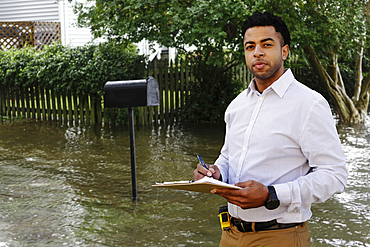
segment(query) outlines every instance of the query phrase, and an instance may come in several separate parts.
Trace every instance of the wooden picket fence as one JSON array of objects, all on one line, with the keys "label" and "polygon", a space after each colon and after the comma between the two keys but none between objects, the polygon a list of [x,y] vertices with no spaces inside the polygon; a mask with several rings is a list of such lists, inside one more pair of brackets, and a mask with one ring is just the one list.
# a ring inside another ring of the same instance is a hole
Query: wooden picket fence
[{"label": "wooden picket fence", "polygon": [[1,122],[8,121],[15,121],[21,119],[34,119],[40,121],[49,121],[60,124],[77,125],[81,124],[94,125],[101,122],[102,116],[102,110],[100,97],[82,94],[78,95],[69,94],[67,95],[56,94],[51,90],[34,85],[35,86],[26,87],[12,88],[2,85],[0,88],[0,108]]},{"label": "wooden picket fence", "polygon": [[191,69],[187,65],[185,60],[175,61],[177,62],[170,61],[170,63],[167,59],[161,60],[155,59],[150,65],[148,69],[148,75],[154,77],[158,81],[160,102],[160,107],[155,107],[154,114],[156,123],[158,119],[160,123],[173,123],[179,116],[179,109],[186,106],[186,103],[190,92],[189,89],[189,81],[192,80],[192,76]]},{"label": "wooden picket fence", "polygon": [[[86,125],[98,125],[111,126],[119,124],[128,124],[128,118],[119,119],[119,121],[115,118],[114,114],[108,114],[113,111],[118,112],[118,109],[104,109],[103,97],[97,95],[77,94],[70,93],[68,95],[56,93],[52,90],[35,85],[27,87],[12,88],[2,85],[0,87],[0,121],[15,121],[18,119],[34,119],[40,121],[49,121],[56,124],[65,126]],[[190,94],[189,82],[194,79],[190,67],[185,60],[177,60],[173,61],[163,60],[154,60],[148,67],[148,76],[152,76],[158,81],[160,101],[160,106],[152,107],[141,107],[135,108],[135,124],[143,125],[162,124],[171,124],[181,119],[181,108],[186,106],[188,98]],[[244,82],[244,87],[251,78],[245,66],[233,69],[235,78]]]}]

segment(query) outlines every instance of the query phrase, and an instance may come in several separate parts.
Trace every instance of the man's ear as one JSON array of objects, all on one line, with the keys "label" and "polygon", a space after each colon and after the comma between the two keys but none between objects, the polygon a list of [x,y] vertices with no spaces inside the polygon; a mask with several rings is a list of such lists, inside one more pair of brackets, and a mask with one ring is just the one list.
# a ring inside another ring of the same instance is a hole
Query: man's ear
[{"label": "man's ear", "polygon": [[287,44],[283,46],[282,49],[282,59],[285,60],[287,59],[289,52],[289,44],[288,46]]}]

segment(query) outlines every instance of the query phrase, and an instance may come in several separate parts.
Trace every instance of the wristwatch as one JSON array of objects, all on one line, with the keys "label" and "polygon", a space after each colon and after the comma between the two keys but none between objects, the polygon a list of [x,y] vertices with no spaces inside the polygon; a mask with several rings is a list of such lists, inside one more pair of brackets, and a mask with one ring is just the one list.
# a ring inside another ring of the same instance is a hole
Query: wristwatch
[{"label": "wristwatch", "polygon": [[280,202],[278,198],[274,187],[272,186],[268,186],[268,197],[265,202],[265,206],[268,210],[272,210],[278,208],[280,204]]}]

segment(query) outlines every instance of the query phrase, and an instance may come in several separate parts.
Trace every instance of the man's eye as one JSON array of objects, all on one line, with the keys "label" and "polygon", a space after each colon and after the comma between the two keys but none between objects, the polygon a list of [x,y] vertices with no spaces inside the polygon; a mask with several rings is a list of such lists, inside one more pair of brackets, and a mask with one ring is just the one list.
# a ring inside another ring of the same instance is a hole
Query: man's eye
[{"label": "man's eye", "polygon": [[252,50],[253,48],[253,46],[246,46],[246,48],[244,49],[248,50]]}]

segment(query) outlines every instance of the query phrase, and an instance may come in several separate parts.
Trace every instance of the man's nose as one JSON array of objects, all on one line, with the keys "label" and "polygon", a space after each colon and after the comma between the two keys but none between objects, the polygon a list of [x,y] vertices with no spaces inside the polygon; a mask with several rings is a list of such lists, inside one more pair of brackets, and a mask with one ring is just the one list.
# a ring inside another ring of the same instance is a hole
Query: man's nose
[{"label": "man's nose", "polygon": [[261,46],[257,44],[255,48],[254,55],[256,57],[260,57],[264,56],[264,52]]}]

